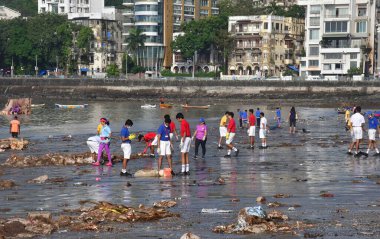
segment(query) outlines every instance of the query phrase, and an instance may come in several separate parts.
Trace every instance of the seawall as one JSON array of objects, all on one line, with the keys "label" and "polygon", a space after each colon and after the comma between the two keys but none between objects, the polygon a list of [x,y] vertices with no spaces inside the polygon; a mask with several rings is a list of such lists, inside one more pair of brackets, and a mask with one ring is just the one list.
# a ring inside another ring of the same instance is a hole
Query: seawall
[{"label": "seawall", "polygon": [[285,81],[281,82],[267,81],[232,81],[210,80],[147,80],[143,79],[137,80],[82,79],[26,78],[0,78],[0,91],[5,98],[16,97],[31,97],[34,99],[48,99],[99,100],[107,99],[111,100],[122,99],[157,99],[160,97],[182,100],[187,98],[192,99],[199,99],[208,98],[238,100],[261,99],[314,99],[327,100],[325,99],[350,100],[363,98],[374,100],[380,99],[380,81],[346,82],[333,82]]}]

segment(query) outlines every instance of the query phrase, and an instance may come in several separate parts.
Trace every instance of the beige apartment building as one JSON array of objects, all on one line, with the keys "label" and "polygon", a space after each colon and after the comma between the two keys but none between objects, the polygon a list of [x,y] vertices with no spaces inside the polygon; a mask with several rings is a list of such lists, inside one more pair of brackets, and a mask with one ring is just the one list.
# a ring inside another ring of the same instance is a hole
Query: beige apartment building
[{"label": "beige apartment building", "polygon": [[257,15],[253,16],[237,16],[229,17],[229,22],[228,29],[231,35],[234,39],[234,48],[232,53],[229,58],[229,75],[242,75],[273,76],[280,76],[289,67],[295,69],[299,69],[299,57],[303,55],[304,27],[304,19],[269,15]]}]

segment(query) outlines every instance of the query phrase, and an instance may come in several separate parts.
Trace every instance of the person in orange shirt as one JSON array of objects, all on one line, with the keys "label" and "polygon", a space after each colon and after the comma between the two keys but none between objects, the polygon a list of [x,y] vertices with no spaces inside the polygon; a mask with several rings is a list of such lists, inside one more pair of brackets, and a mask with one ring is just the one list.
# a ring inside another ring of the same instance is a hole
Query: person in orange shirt
[{"label": "person in orange shirt", "polygon": [[11,134],[13,138],[18,138],[18,135],[21,133],[20,128],[20,121],[19,121],[17,116],[15,116],[13,120],[10,123],[10,134]]}]

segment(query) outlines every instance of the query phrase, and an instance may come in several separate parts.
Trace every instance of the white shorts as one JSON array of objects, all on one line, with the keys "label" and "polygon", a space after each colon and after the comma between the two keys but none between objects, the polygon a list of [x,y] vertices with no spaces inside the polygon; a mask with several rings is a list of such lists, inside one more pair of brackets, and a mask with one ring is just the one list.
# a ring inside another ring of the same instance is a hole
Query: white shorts
[{"label": "white shorts", "polygon": [[356,140],[359,140],[363,138],[362,127],[353,127],[354,136]]},{"label": "white shorts", "polygon": [[260,139],[262,139],[266,138],[267,130],[265,129],[260,129],[259,131],[259,135]]},{"label": "white shorts", "polygon": [[356,141],[353,129],[351,129],[350,134],[352,141],[352,142],[356,142]]},{"label": "white shorts", "polygon": [[248,130],[248,136],[253,137],[255,136],[255,126],[250,126]]},{"label": "white shorts", "polygon": [[160,156],[171,155],[171,152],[170,141],[164,141],[160,140]]},{"label": "white shorts", "polygon": [[174,139],[174,133],[170,133],[169,136],[171,141],[172,140]]},{"label": "white shorts", "polygon": [[221,125],[219,129],[220,135],[220,137],[226,137],[227,129],[226,127],[222,126]]},{"label": "white shorts", "polygon": [[374,140],[372,141],[376,140],[376,129],[369,129],[368,132],[369,140]]},{"label": "white shorts", "polygon": [[158,142],[158,137],[157,134],[151,144],[152,146],[156,146]]},{"label": "white shorts", "polygon": [[130,159],[131,154],[132,150],[131,152],[131,147],[130,143],[123,143],[121,144],[121,148],[123,151],[124,155],[124,159]]},{"label": "white shorts", "polygon": [[96,153],[97,155],[99,148],[99,142],[95,141],[87,141],[87,144],[91,152],[92,153]]},{"label": "white shorts", "polygon": [[191,139],[190,137],[186,137],[184,140],[184,141],[181,148],[181,153],[188,153],[190,151]]},{"label": "white shorts", "polygon": [[226,144],[231,144],[232,143],[235,136],[235,133],[231,133],[230,132],[229,137],[230,138],[226,139]]}]

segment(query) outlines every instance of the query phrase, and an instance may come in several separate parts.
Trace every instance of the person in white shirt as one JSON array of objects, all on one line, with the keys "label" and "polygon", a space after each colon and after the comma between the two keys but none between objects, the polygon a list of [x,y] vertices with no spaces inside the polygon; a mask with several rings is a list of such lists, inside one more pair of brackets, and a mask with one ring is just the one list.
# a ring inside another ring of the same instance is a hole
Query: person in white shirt
[{"label": "person in white shirt", "polygon": [[261,112],[260,115],[260,125],[259,136],[262,142],[262,146],[258,148],[264,149],[267,148],[267,140],[266,142],[267,133],[269,130],[269,128],[267,124],[267,120],[264,116],[264,112]]},{"label": "person in white shirt", "polygon": [[352,129],[353,127],[353,134],[356,141],[355,144],[351,144],[348,153],[351,154],[353,153],[351,151],[354,145],[356,146],[355,149],[355,156],[357,157],[361,156],[358,153],[360,144],[363,138],[363,131],[365,131],[364,127],[365,121],[364,117],[361,113],[361,107],[359,106],[355,107],[356,113],[351,116],[350,118],[351,124]]}]

